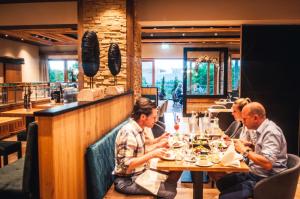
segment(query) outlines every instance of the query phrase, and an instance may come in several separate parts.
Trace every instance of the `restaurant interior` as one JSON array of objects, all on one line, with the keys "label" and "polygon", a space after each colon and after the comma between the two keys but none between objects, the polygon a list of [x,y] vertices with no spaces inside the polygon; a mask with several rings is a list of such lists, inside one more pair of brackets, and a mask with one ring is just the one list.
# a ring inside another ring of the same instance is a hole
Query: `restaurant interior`
[{"label": "restaurant interior", "polygon": [[[297,166],[290,166],[285,173],[276,174],[254,188],[254,199],[265,198],[300,198],[300,87],[299,68],[300,24],[300,1],[294,0],[229,1],[187,0],[51,0],[0,0],[0,198],[87,199],[155,198],[154,196],[121,194],[114,189],[115,141],[119,130],[128,123],[136,100],[142,97],[148,98],[157,105],[158,120],[152,130],[154,137],[158,137],[165,131],[170,133],[173,140],[168,140],[175,158],[158,159],[149,164],[160,170],[183,171],[177,185],[177,194],[175,198],[213,199],[218,197],[220,193],[216,186],[216,181],[207,173],[214,172],[250,172],[245,161],[238,161],[238,166],[227,164],[213,154],[214,145],[211,140],[202,138],[207,136],[217,143],[215,137],[220,138],[234,120],[232,107],[236,99],[249,98],[254,102],[260,102],[266,109],[267,118],[273,121],[281,128],[287,143],[287,153],[297,161]],[[189,150],[200,150],[196,163],[184,159]],[[218,150],[225,156],[227,147],[220,141]],[[199,165],[198,159],[209,158],[211,164]],[[209,128],[205,129],[205,120],[210,119]]]}]

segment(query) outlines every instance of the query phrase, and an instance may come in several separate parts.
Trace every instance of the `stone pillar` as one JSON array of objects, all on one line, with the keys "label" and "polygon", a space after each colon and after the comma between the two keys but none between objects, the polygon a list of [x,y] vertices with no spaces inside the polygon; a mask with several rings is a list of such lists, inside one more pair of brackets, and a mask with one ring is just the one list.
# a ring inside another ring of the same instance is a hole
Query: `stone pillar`
[{"label": "stone pillar", "polygon": [[[126,0],[81,0],[79,3],[79,48],[78,53],[81,54],[81,42],[82,34],[86,31],[95,31],[98,37],[100,46],[100,67],[98,73],[94,77],[94,87],[115,85],[114,78],[110,72],[108,68],[108,51],[110,43],[118,43],[121,53],[122,64],[120,73],[117,76],[117,85],[124,85],[128,91],[127,83],[129,76],[127,69],[127,25]],[[83,72],[82,68],[80,70],[79,79],[81,79],[81,83],[79,80],[80,88],[89,88],[89,78],[85,76],[83,78]],[[83,66],[79,55],[79,66]]]}]

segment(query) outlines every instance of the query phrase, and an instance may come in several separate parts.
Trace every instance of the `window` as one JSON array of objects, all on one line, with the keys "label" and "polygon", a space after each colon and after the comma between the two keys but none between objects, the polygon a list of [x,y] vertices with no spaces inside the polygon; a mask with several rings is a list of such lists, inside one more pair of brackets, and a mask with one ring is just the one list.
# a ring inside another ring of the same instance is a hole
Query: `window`
[{"label": "window", "polygon": [[48,60],[49,70],[49,78],[50,82],[74,82],[78,81],[78,61],[76,60]]},{"label": "window", "polygon": [[184,48],[185,66],[185,71],[186,75],[184,81],[186,82],[185,87],[186,95],[187,97],[192,96],[207,96],[221,96],[226,95],[227,90],[224,88],[227,88],[227,75],[225,75],[227,72],[227,61],[223,61],[228,59],[227,50],[226,48]]},{"label": "window", "polygon": [[49,60],[49,78],[50,82],[64,82],[64,61],[60,60]]},{"label": "window", "polygon": [[234,91],[238,91],[239,87],[240,77],[240,60],[238,59],[233,59],[231,60],[232,72],[232,90]]},{"label": "window", "polygon": [[153,61],[143,61],[142,64],[142,87],[150,87],[154,86],[155,82],[153,76],[153,69],[154,65]]},{"label": "window", "polygon": [[[180,82],[182,83],[183,75],[183,60],[181,59],[156,59],[152,60],[143,60],[142,63],[142,86],[145,87],[149,86],[156,87],[158,88],[159,92],[160,93],[162,89],[164,90],[166,99],[172,99],[172,93]],[[163,78],[164,80],[164,86],[163,83]]]}]

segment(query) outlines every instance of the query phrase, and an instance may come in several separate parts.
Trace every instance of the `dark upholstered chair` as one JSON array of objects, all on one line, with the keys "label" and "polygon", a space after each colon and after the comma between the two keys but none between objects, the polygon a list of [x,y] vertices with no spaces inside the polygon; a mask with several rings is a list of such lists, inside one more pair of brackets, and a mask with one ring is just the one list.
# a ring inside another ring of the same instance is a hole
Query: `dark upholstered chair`
[{"label": "dark upholstered chair", "polygon": [[17,141],[0,141],[0,169],[1,167],[1,156],[3,156],[4,164],[4,166],[8,164],[8,155],[9,155],[16,152],[18,153],[18,159],[22,158],[22,146],[21,142]]},{"label": "dark upholstered chair", "polygon": [[37,199],[39,198],[39,189],[38,154],[38,149],[37,132],[38,130],[36,122],[29,124],[27,135],[27,145],[26,150],[25,157],[20,159],[15,162],[4,167],[0,169],[0,198],[3,199]]},{"label": "dark upholstered chair", "polygon": [[234,118],[231,113],[232,112],[221,112],[217,113],[216,117],[219,118],[219,126],[224,132],[232,123],[233,121],[234,123]]},{"label": "dark upholstered chair", "polygon": [[233,102],[227,102],[225,105],[225,106],[227,109],[231,109],[231,108],[233,104]]},{"label": "dark upholstered chair", "polygon": [[287,163],[288,169],[280,173],[270,177],[264,179],[260,181],[255,185],[254,192],[254,199],[294,199],[298,181],[300,168],[300,159],[297,155],[288,154],[288,161]]},{"label": "dark upholstered chair", "polygon": [[242,128],[241,122],[237,121],[233,121],[225,131],[225,134],[232,138],[239,138],[239,135],[237,135],[237,131],[238,131],[241,126]]},{"label": "dark upholstered chair", "polygon": [[165,131],[166,126],[165,125],[163,122],[159,121],[158,121],[156,122],[155,123],[153,127],[152,126],[152,131],[154,138],[156,138],[162,135]]},{"label": "dark upholstered chair", "polygon": [[115,156],[114,152],[115,148],[115,140],[119,130],[130,120],[126,120],[126,121],[116,127],[103,137],[95,143],[87,148],[86,155],[86,159],[87,189],[88,199],[98,199],[103,198],[113,183],[114,179],[112,173],[114,169],[115,161]]}]

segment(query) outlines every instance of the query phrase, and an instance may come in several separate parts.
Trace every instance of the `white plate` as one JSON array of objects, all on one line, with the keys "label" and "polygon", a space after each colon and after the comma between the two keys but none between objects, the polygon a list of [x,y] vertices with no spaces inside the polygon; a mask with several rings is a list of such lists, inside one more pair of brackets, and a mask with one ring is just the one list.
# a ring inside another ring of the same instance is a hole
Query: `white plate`
[{"label": "white plate", "polygon": [[162,157],[163,160],[175,160],[176,156],[177,155],[173,154],[168,157]]},{"label": "white plate", "polygon": [[192,159],[187,157],[183,159],[185,160],[183,161],[195,163],[196,162],[196,158],[194,159]]},{"label": "white plate", "polygon": [[183,147],[184,146],[184,142],[177,142],[173,144],[172,147],[177,148]]},{"label": "white plate", "polygon": [[199,162],[196,162],[196,165],[202,167],[209,167],[213,165],[213,163],[211,162],[207,162],[207,164],[199,164]]}]

